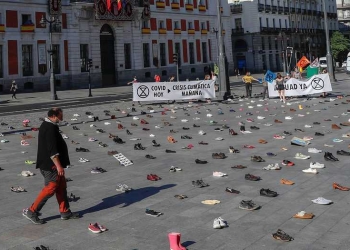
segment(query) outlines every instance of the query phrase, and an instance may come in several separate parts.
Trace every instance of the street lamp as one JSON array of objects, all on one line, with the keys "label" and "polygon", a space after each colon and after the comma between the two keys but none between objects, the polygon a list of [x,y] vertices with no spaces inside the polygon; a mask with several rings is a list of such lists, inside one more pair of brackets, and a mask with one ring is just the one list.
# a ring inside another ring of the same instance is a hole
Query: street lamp
[{"label": "street lamp", "polygon": [[60,24],[60,19],[59,21],[58,17],[50,17],[51,20],[46,19],[43,15],[40,22],[40,23],[42,27],[46,27],[45,26],[47,22],[49,24],[50,40],[50,48],[48,51],[48,52],[50,56],[50,89],[52,100],[57,100],[58,98],[56,93],[55,84],[55,76],[53,66],[53,55],[55,52],[54,50],[53,52],[52,39],[52,35],[53,29],[52,25],[55,23],[56,24]]},{"label": "street lamp", "polygon": [[220,88],[219,95],[222,100],[226,97],[230,95],[230,88],[227,88],[226,75],[225,58],[224,43],[222,33],[221,19],[221,15],[220,0],[217,0],[217,17],[218,31],[217,35],[218,35],[219,56],[219,72]]},{"label": "street lamp", "polygon": [[322,0],[322,4],[324,16],[324,24],[326,39],[326,46],[327,52],[326,56],[328,73],[330,77],[331,81],[337,81],[335,78],[333,68],[333,61],[330,48],[329,31],[328,25],[328,21],[326,7],[326,1],[324,0]]}]

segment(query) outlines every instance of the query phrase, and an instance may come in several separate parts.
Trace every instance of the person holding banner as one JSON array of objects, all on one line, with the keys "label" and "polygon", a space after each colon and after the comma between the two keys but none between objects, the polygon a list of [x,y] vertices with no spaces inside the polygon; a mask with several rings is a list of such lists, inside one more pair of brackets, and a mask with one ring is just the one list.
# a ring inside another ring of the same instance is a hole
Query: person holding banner
[{"label": "person holding banner", "polygon": [[280,99],[281,102],[286,103],[285,92],[284,79],[280,73],[278,73],[277,76],[277,78],[275,79],[277,87],[278,92]]},{"label": "person holding banner", "polygon": [[251,98],[252,92],[252,82],[253,80],[258,82],[260,81],[251,76],[250,72],[248,71],[244,77],[242,77],[242,81],[245,83],[246,91],[246,98]]}]

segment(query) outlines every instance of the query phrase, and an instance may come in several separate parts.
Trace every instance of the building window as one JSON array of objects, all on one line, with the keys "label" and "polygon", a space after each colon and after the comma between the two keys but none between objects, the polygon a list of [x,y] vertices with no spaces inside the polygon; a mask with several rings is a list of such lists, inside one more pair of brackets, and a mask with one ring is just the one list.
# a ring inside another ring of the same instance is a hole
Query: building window
[{"label": "building window", "polygon": [[0,24],[4,24],[2,18],[2,13],[0,13]]},{"label": "building window", "polygon": [[207,44],[206,42],[202,42],[202,49],[203,63],[207,63],[208,59],[207,52]]},{"label": "building window", "polygon": [[124,65],[125,63],[125,69],[131,69],[131,45],[130,43],[126,43],[125,45],[124,43],[124,56],[125,60]]},{"label": "building window", "polygon": [[262,50],[265,50],[265,41],[264,37],[261,37]]},{"label": "building window", "polygon": [[150,67],[150,50],[149,45],[148,43],[144,43],[143,46],[143,54],[144,68]]},{"label": "building window", "polygon": [[179,3],[179,0],[172,0],[172,3]]},{"label": "building window", "polygon": [[236,29],[241,29],[242,27],[242,19],[240,18],[235,18],[235,25]]},{"label": "building window", "polygon": [[193,4],[193,0],[185,0],[185,4]]},{"label": "building window", "polygon": [[61,46],[57,44],[53,44],[55,45],[52,45],[53,51],[53,68],[54,74],[60,74],[60,52],[59,48]]},{"label": "building window", "polygon": [[275,28],[275,19],[273,17],[273,28]]},{"label": "building window", "polygon": [[162,20],[160,21],[159,22],[159,29],[164,29],[165,28],[164,21]]},{"label": "building window", "polygon": [[80,44],[80,54],[81,68],[81,72],[88,72],[89,70],[88,65],[87,65],[89,57],[88,44]]},{"label": "building window", "polygon": [[180,26],[179,21],[174,21],[174,29],[180,29]]},{"label": "building window", "polygon": [[269,28],[269,20],[270,19],[266,18],[266,27]]},{"label": "building window", "polygon": [[166,45],[165,43],[161,43],[159,44],[160,48],[160,62],[161,66],[166,66]]},{"label": "building window", "polygon": [[31,17],[31,15],[29,14],[22,14],[22,25],[28,25],[33,24]]},{"label": "building window", "polygon": [[287,20],[285,20],[285,28],[288,28],[287,24]]},{"label": "building window", "polygon": [[199,5],[206,5],[205,2],[205,0],[200,0],[199,3]]},{"label": "building window", "polygon": [[194,49],[194,44],[193,42],[189,42],[189,54],[190,64],[195,64],[195,60]]},{"label": "building window", "polygon": [[2,48],[3,48],[1,44],[0,47],[0,78],[3,78],[3,61],[2,50],[3,52]]},{"label": "building window", "polygon": [[142,28],[149,28],[149,20],[145,20],[147,21],[143,21],[142,24]]},{"label": "building window", "polygon": [[175,43],[175,53],[177,54],[178,58],[178,65],[180,66],[182,62],[181,57],[181,47],[180,43]]},{"label": "building window", "polygon": [[188,29],[191,30],[193,29],[193,22],[188,22]]},{"label": "building window", "polygon": [[279,28],[282,28],[282,22],[280,18],[279,21]]},{"label": "building window", "polygon": [[276,37],[275,42],[275,49],[277,52],[278,48],[278,39]]},{"label": "building window", "polygon": [[33,60],[32,49],[32,45],[22,45],[22,64],[23,76],[33,76]]},{"label": "building window", "polygon": [[268,37],[268,40],[269,50],[273,49],[272,48],[271,41],[271,37]]},{"label": "building window", "polygon": [[201,30],[206,30],[207,29],[206,24],[205,22],[201,22]]},{"label": "building window", "polygon": [[263,18],[259,17],[259,22],[261,28],[262,26],[262,19]]}]

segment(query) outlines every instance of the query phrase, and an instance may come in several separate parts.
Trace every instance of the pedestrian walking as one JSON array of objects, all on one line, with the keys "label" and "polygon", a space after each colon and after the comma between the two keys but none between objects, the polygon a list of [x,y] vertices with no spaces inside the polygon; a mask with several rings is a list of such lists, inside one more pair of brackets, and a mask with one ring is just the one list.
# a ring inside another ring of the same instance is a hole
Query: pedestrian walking
[{"label": "pedestrian walking", "polygon": [[276,85],[279,95],[281,103],[283,100],[284,104],[286,102],[285,93],[284,79],[280,73],[278,73],[277,76],[276,80],[275,78],[276,84]]},{"label": "pedestrian walking", "polygon": [[41,210],[48,200],[50,198],[55,194],[59,205],[59,211],[63,220],[76,219],[80,217],[78,213],[72,211],[71,212],[67,194],[67,187],[65,175],[65,168],[70,165],[70,162],[67,145],[59,131],[58,123],[63,120],[63,111],[59,108],[53,108],[48,111],[48,116],[42,123],[39,129],[37,159],[36,168],[39,168],[41,173],[43,176],[45,185],[32,205],[28,208],[23,210],[23,216],[24,216],[35,224],[43,224],[44,220],[40,219],[38,215]]},{"label": "pedestrian walking", "polygon": [[11,85],[10,92],[12,92],[12,99],[18,99],[16,97],[16,93],[18,88],[16,83],[15,80],[13,80]]},{"label": "pedestrian walking", "polygon": [[252,94],[252,81],[256,81],[258,82],[260,81],[251,76],[250,72],[248,71],[245,76],[242,77],[242,81],[245,83],[246,91],[246,97],[249,98],[247,97],[251,98]]},{"label": "pedestrian walking", "polygon": [[263,89],[263,93],[262,93],[264,101],[266,96],[268,100],[269,97],[268,88],[268,82],[266,80],[266,73],[267,73],[265,69],[264,71],[264,75],[262,81]]}]

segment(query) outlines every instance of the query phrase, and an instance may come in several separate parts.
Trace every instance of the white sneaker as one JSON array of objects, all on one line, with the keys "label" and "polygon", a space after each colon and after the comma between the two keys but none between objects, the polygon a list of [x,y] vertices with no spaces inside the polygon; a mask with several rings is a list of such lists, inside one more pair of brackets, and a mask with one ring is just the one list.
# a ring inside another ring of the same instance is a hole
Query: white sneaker
[{"label": "white sneaker", "polygon": [[214,140],[221,141],[225,139],[221,137],[218,137]]},{"label": "white sneaker", "polygon": [[266,123],[266,124],[263,125],[267,126],[272,126],[272,124]]},{"label": "white sneaker", "polygon": [[255,108],[252,106],[248,106],[249,109]]},{"label": "white sneaker", "polygon": [[185,122],[184,123],[189,121],[186,119],[182,119],[181,122]]},{"label": "white sneaker", "polygon": [[207,114],[207,117],[212,117],[212,114]]},{"label": "white sneaker", "polygon": [[108,122],[103,123],[106,125],[110,125],[112,123]]},{"label": "white sneaker", "polygon": [[192,119],[194,120],[200,120],[200,118],[199,117],[195,117],[195,118]]},{"label": "white sneaker", "polygon": [[306,128],[312,128],[314,126],[306,124],[305,127]]},{"label": "white sneaker", "polygon": [[327,205],[333,203],[331,200],[326,199],[322,197],[318,197],[317,199],[312,200],[313,203],[323,205]]},{"label": "white sneaker", "polygon": [[272,164],[267,165],[269,166],[263,167],[263,170],[274,170],[274,167],[276,167]]},{"label": "white sneaker", "polygon": [[222,177],[227,176],[227,174],[222,172],[213,172],[213,176],[216,177]]},{"label": "white sneaker", "polygon": [[170,116],[171,119],[177,119],[177,117],[175,116]]},{"label": "white sneaker", "polygon": [[227,227],[228,226],[226,221],[225,221],[220,217],[216,219],[219,221],[221,228]]},{"label": "white sneaker", "polygon": [[78,114],[73,114],[74,117],[80,117],[80,115]]},{"label": "white sneaker", "polygon": [[303,160],[307,159],[310,159],[310,156],[304,155],[300,153],[297,153],[295,156],[296,159],[305,159]]},{"label": "white sneaker", "polygon": [[95,117],[93,115],[89,115],[89,116],[87,117],[91,119]]},{"label": "white sneaker", "polygon": [[322,153],[322,150],[319,150],[315,148],[308,148],[308,152],[311,153]]},{"label": "white sneaker", "polygon": [[257,119],[264,119],[266,118],[262,116],[258,116]]},{"label": "white sneaker", "polygon": [[154,127],[158,129],[163,128],[161,125],[156,125],[156,126]]},{"label": "white sneaker", "polygon": [[281,168],[278,163],[275,163],[273,167],[272,166],[271,170],[280,170]]},{"label": "white sneaker", "polygon": [[325,168],[325,165],[317,162],[311,162],[310,164],[310,168],[314,169],[318,169]]},{"label": "white sneaker", "polygon": [[94,138],[93,138],[89,138],[88,141],[90,142],[94,142],[98,140]]},{"label": "white sneaker", "polygon": [[316,169],[310,168],[302,170],[304,173],[308,173],[317,174],[318,173]]},{"label": "white sneaker", "polygon": [[200,135],[205,135],[206,133],[202,130],[201,130],[197,133]]},{"label": "white sneaker", "polygon": [[131,138],[129,140],[135,141],[140,140],[142,139],[140,138]]},{"label": "white sneaker", "polygon": [[135,116],[134,115],[133,120],[139,120],[139,117]]},{"label": "white sneaker", "polygon": [[213,224],[213,228],[216,229],[221,229],[222,228],[218,219],[216,218],[215,217]]},{"label": "white sneaker", "polygon": [[150,134],[150,137],[155,137],[155,135],[154,134]]},{"label": "white sneaker", "polygon": [[288,120],[292,120],[294,118],[290,116],[286,116],[285,119]]}]

